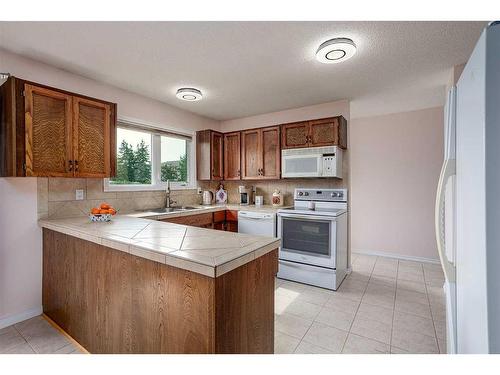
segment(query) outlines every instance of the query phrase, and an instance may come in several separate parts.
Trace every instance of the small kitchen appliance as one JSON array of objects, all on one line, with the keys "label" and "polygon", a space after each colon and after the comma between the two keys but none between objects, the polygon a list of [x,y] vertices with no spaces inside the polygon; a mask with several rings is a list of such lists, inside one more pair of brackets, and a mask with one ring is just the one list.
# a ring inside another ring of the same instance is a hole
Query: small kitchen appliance
[{"label": "small kitchen appliance", "polygon": [[207,190],[204,190],[202,194],[202,204],[205,205],[211,205],[213,200],[214,195],[213,194],[211,191]]},{"label": "small kitchen appliance", "polygon": [[286,149],[282,150],[282,178],[331,177],[342,178],[342,150],[336,146],[329,146],[327,147],[314,147],[291,149]]},{"label": "small kitchen appliance", "polygon": [[330,289],[337,290],[347,273],[347,189],[310,189],[296,188],[294,194],[294,207],[278,210],[278,235],[282,242],[279,252],[279,268],[278,277],[285,279]]},{"label": "small kitchen appliance", "polygon": [[238,192],[239,190],[240,200],[240,205],[246,205],[253,204],[252,199],[252,191],[253,191],[252,187],[240,186],[239,185]]}]

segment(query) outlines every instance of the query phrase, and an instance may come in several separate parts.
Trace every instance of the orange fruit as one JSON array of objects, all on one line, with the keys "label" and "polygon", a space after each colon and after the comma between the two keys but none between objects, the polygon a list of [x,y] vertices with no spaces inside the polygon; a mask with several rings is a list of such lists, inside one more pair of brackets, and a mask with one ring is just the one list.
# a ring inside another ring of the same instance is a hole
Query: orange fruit
[{"label": "orange fruit", "polygon": [[102,203],[100,206],[100,208],[106,210],[112,207],[110,205],[106,203]]},{"label": "orange fruit", "polygon": [[100,214],[100,210],[99,208],[95,208],[95,207],[91,209],[91,214],[97,215],[95,214]]},{"label": "orange fruit", "polygon": [[110,214],[115,215],[116,214],[116,210],[113,208],[111,208],[108,210]]},{"label": "orange fruit", "polygon": [[100,214],[108,214],[110,213],[108,209],[100,209]]}]

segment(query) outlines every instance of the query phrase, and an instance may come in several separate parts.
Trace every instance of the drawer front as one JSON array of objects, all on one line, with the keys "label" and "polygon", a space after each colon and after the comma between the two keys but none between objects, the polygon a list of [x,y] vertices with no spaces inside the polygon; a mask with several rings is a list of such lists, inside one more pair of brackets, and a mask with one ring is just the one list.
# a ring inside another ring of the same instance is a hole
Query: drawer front
[{"label": "drawer front", "polygon": [[226,210],[226,221],[231,222],[237,222],[238,220],[238,211],[236,210]]},{"label": "drawer front", "polygon": [[205,213],[203,214],[199,214],[172,218],[162,219],[161,221],[169,222],[179,224],[192,226],[203,227],[207,227],[212,225],[213,221],[213,213]]},{"label": "drawer front", "polygon": [[218,223],[226,221],[225,220],[225,211],[218,211],[213,213],[213,219],[214,223]]}]

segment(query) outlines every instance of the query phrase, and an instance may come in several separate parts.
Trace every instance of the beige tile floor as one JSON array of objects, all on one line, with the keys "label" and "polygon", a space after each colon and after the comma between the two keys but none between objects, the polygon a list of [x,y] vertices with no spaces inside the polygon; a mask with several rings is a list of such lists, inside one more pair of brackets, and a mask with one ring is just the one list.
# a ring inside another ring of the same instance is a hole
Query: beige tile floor
[{"label": "beige tile floor", "polygon": [[[334,353],[442,353],[446,352],[445,333],[445,310],[442,286],[444,279],[440,266],[433,264],[403,261],[388,258],[359,255],[353,255],[353,271],[344,281],[337,292],[288,281],[276,279],[275,332],[275,353],[329,354]],[[68,339],[41,317],[36,317],[0,330],[0,353],[82,353],[79,349]]]},{"label": "beige tile floor", "polygon": [[0,330],[0,354],[80,354],[83,352],[66,337],[55,328],[48,323],[43,317],[39,316]]},{"label": "beige tile floor", "polygon": [[445,330],[445,309],[443,289],[444,278],[440,265],[398,260],[388,258],[353,254],[353,271],[344,281],[337,292],[278,279],[276,283],[275,322],[275,353],[281,353],[432,353],[446,353]]}]

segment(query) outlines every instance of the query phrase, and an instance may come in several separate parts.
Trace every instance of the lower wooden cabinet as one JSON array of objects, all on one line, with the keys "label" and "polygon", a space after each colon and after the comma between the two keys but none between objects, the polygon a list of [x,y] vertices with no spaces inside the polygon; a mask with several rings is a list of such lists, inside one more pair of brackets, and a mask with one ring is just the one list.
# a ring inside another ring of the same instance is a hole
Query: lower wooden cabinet
[{"label": "lower wooden cabinet", "polygon": [[205,213],[188,215],[170,218],[161,219],[161,221],[184,225],[206,228],[235,232],[238,232],[238,211],[234,210],[225,210],[212,213]]},{"label": "lower wooden cabinet", "polygon": [[226,231],[234,232],[238,232],[238,211],[236,210],[227,210],[225,211],[226,215]]},{"label": "lower wooden cabinet", "polygon": [[171,218],[162,219],[159,221],[169,222],[179,224],[199,227],[208,228],[213,228],[213,213],[201,213],[203,214],[198,214],[182,216]]}]

